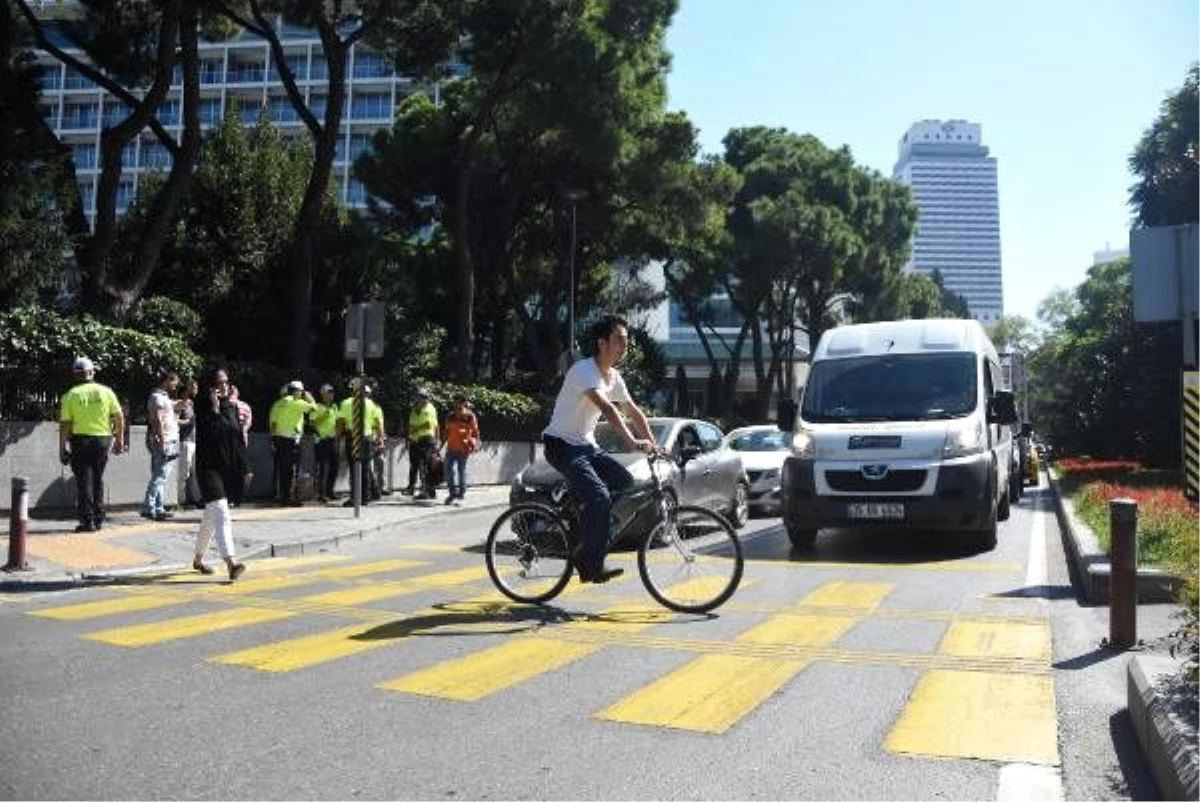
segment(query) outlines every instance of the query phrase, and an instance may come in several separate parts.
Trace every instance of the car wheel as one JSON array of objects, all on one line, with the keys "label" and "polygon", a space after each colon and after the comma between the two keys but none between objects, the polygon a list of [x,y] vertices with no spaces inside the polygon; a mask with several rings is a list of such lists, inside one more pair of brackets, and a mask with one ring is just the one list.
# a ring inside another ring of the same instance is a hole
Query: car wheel
[{"label": "car wheel", "polygon": [[744,483],[739,481],[735,486],[734,494],[726,517],[735,529],[739,529],[745,526],[749,518],[749,507],[748,488]]},{"label": "car wheel", "polygon": [[981,550],[990,551],[996,548],[998,540],[998,513],[995,501],[994,477],[992,490],[985,502],[987,506],[985,512],[987,523],[985,527],[977,532],[977,540]]},{"label": "car wheel", "polygon": [[814,547],[818,531],[817,529],[805,527],[797,522],[785,518],[784,521],[786,530],[790,541],[794,549],[799,550],[809,550]]}]

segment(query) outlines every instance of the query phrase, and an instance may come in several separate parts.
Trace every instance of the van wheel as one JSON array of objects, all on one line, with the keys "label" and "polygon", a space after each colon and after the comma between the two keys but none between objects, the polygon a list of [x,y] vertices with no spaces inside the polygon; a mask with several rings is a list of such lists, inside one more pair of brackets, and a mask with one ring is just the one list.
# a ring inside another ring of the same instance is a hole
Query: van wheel
[{"label": "van wheel", "polygon": [[998,532],[998,518],[996,506],[993,502],[993,499],[989,498],[988,503],[988,511],[987,516],[989,521],[989,525],[977,533],[978,543],[982,550],[986,551],[990,551],[996,548],[998,540],[997,536]]},{"label": "van wheel", "polygon": [[810,550],[814,548],[818,530],[816,529],[803,527],[798,523],[788,519],[784,520],[786,530],[790,541],[794,549],[799,550]]}]

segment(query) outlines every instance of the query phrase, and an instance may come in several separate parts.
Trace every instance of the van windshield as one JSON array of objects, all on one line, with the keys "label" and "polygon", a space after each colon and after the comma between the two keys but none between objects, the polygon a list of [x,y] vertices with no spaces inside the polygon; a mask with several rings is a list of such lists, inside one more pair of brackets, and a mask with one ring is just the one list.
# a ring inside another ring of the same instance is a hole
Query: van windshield
[{"label": "van windshield", "polygon": [[845,422],[942,419],[964,417],[973,411],[977,404],[976,360],[974,354],[957,352],[912,354],[878,355],[820,361],[813,365],[804,391],[801,418],[814,422]]}]

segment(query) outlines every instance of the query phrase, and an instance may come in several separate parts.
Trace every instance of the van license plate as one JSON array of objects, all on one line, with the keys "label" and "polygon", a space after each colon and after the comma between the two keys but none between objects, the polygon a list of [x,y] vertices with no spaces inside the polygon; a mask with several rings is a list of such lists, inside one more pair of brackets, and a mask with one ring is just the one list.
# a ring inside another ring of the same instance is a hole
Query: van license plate
[{"label": "van license plate", "polygon": [[860,503],[848,505],[848,517],[853,520],[899,520],[904,518],[904,505],[899,503]]}]

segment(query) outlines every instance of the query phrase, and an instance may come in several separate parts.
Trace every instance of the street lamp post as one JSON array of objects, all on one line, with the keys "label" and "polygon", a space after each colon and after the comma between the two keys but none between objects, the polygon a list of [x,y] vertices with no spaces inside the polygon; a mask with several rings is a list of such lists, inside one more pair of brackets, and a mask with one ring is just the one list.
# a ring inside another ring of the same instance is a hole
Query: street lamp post
[{"label": "street lamp post", "polygon": [[571,203],[571,228],[570,247],[568,259],[569,285],[568,312],[568,351],[571,365],[575,360],[575,262],[577,227],[577,202],[587,196],[583,189],[568,189],[563,192],[565,198]]}]

